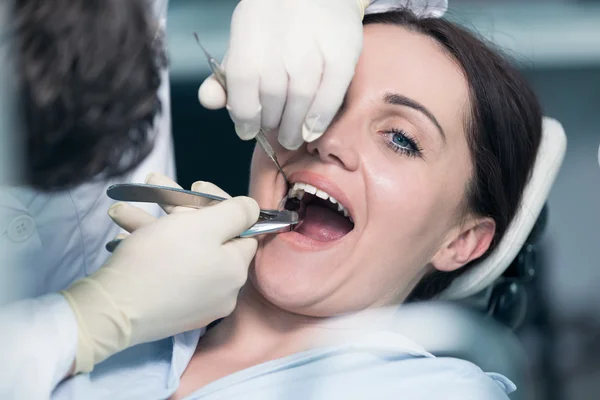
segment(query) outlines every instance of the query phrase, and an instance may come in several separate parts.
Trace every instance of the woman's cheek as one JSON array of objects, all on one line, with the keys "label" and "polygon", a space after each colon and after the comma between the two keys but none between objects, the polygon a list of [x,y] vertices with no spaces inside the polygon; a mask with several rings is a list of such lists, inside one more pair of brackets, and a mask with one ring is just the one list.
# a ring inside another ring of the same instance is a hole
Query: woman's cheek
[{"label": "woman's cheek", "polygon": [[261,160],[262,156],[255,147],[251,161],[250,168],[249,192],[252,197],[253,192],[256,192],[256,186],[260,185],[260,178],[261,174],[264,169],[264,162],[265,161]]},{"label": "woman's cheek", "polygon": [[271,198],[274,192],[273,185],[274,179],[276,175],[271,171],[263,166],[259,161],[255,165],[254,161],[251,170],[249,186],[249,196],[255,199],[261,207],[271,207]]}]

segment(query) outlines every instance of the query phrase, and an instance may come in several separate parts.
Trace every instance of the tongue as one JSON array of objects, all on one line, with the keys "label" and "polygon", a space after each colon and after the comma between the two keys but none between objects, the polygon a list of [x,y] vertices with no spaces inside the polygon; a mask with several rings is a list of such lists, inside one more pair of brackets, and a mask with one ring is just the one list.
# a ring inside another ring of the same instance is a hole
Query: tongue
[{"label": "tongue", "polygon": [[339,239],[351,231],[353,226],[349,219],[330,209],[316,204],[306,204],[305,216],[301,224],[295,230],[295,231],[316,241],[327,242]]}]

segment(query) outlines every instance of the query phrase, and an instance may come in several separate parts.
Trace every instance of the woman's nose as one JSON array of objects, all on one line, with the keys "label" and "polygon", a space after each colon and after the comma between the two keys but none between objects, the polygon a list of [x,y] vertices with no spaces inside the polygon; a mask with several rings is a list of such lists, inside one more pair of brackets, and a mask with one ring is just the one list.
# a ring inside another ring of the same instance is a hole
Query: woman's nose
[{"label": "woman's nose", "polygon": [[330,126],[326,132],[319,139],[307,144],[307,152],[313,156],[318,157],[325,163],[334,163],[347,170],[356,170],[359,165],[359,156],[357,147],[356,132],[351,129],[342,129],[342,127],[334,122],[334,126]]}]

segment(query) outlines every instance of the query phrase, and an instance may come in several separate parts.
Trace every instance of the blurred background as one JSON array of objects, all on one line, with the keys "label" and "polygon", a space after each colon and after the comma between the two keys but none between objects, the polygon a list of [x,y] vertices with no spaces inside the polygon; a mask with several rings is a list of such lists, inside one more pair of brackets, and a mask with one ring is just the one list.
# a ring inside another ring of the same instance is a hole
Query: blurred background
[{"label": "blurred background", "polygon": [[[535,281],[527,321],[518,333],[524,344],[534,373],[533,388],[539,400],[600,399],[600,239],[600,170],[598,164],[598,146],[600,142],[600,1],[561,1],[557,0],[517,1],[486,0],[474,1],[449,0],[450,6],[448,17],[478,32],[495,43],[514,59],[539,94],[546,114],[562,122],[568,137],[568,148],[565,160],[549,199],[549,222],[542,244],[542,262]],[[185,188],[198,179],[213,181],[233,195],[246,194],[249,164],[253,143],[238,141],[226,111],[206,111],[198,105],[196,88],[208,74],[207,65],[191,33],[197,32],[207,49],[218,59],[222,58],[227,45],[230,18],[238,0],[170,0],[168,23],[168,43],[171,67],[173,129],[179,181]],[[225,152],[230,154],[225,158],[217,157]]]}]

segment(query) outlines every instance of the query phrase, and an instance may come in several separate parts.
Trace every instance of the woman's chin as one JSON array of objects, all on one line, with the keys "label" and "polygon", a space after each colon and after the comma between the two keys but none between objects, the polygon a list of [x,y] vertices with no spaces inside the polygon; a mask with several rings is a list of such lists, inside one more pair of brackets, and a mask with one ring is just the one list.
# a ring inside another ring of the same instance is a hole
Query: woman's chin
[{"label": "woman's chin", "polygon": [[304,277],[298,276],[288,271],[277,270],[267,267],[265,263],[260,266],[254,268],[250,271],[249,278],[249,283],[252,287],[253,294],[258,296],[259,300],[266,301],[266,303],[286,312],[307,316],[318,317],[327,317],[335,314],[335,310],[332,310],[330,298],[335,289],[322,282],[320,284],[314,279],[308,276]]},{"label": "woman's chin", "polygon": [[266,236],[260,239],[259,246],[249,278],[257,292],[269,302],[287,311],[311,316],[329,316],[336,311],[331,299],[355,271],[354,266],[358,264],[356,242],[357,237],[356,232],[351,232],[338,240],[328,241],[319,241],[297,232],[290,232],[282,234]]},{"label": "woman's chin", "polygon": [[295,279],[290,275],[287,276],[283,273],[272,273],[267,270],[254,268],[250,273],[249,279],[251,284],[258,295],[269,303],[280,309],[290,312],[306,315],[312,315],[311,310],[327,296],[322,294],[320,289],[315,287],[306,279]]}]

